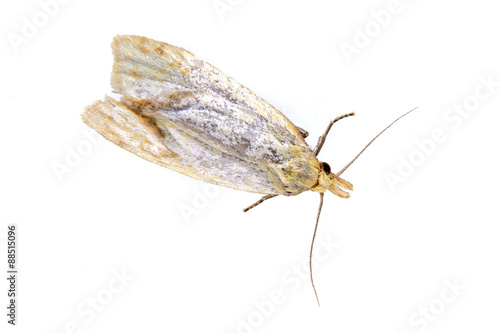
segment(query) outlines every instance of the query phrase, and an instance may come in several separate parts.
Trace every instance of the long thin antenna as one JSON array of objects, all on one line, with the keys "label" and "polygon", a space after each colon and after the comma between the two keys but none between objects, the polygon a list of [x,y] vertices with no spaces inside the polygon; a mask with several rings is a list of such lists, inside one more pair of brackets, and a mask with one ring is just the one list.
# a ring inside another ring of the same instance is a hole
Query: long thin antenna
[{"label": "long thin antenna", "polygon": [[353,112],[346,114],[337,117],[329,123],[324,133],[319,137],[318,142],[316,146],[313,151],[316,156],[318,155],[325,142],[327,136],[333,124],[338,121],[342,119],[350,116],[354,116],[356,114]]},{"label": "long thin antenna", "polygon": [[335,177],[339,177],[358,157],[383,133],[395,123],[402,118],[410,113],[416,109],[418,108],[416,107],[402,115],[395,120],[379,133],[360,151],[357,156],[353,159],[335,175]]},{"label": "long thin antenna", "polygon": [[312,260],[313,248],[317,230],[321,211],[322,210],[324,193],[320,193],[320,203],[317,215],[317,217],[314,232],[311,244],[310,253],[310,275],[312,286],[318,303],[318,307],[320,304],[317,292],[314,283],[313,279],[312,266]]}]

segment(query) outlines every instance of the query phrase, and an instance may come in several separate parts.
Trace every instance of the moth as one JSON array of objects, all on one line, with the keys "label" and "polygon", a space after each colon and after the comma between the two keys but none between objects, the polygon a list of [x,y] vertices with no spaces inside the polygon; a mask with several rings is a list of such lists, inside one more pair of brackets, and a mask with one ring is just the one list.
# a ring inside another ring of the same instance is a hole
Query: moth
[{"label": "moth", "polygon": [[191,53],[181,48],[140,36],[124,35],[116,36],[111,44],[114,56],[114,62],[111,80],[113,91],[121,95],[120,102],[108,96],[85,108],[82,117],[84,122],[108,140],[146,160],[199,180],[240,190],[262,194],[262,198],[252,205],[244,209],[245,212],[266,200],[279,195],[294,196],[309,190],[320,193],[320,202],[310,250],[310,272],[311,282],[319,306],[319,301],[313,279],[311,266],[313,246],[325,192],[329,191],[342,198],[349,198],[352,184],[339,177],[375,139],[396,121],[413,110],[397,119],[375,137],[353,160],[337,173],[332,172],[328,163],[319,161],[317,157],[333,124],[339,120],[355,114],[349,113],[333,119],[313,149],[306,142],[307,132],[294,124],[275,108],[246,88],[211,65],[197,58]]}]

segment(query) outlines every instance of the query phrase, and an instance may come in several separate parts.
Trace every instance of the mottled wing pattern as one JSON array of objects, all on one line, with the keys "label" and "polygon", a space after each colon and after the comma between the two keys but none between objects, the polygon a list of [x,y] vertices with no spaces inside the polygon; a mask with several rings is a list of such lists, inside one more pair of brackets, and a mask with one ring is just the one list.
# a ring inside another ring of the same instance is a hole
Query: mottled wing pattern
[{"label": "mottled wing pattern", "polygon": [[266,194],[294,195],[311,188],[317,182],[319,163],[305,142],[300,132],[289,120],[273,107],[247,89],[209,64],[199,60],[186,50],[138,36],[117,36],[112,44],[115,60],[111,86],[124,97],[121,103],[108,98],[87,108],[84,117],[85,122],[111,141],[148,160],[201,180],[242,190]]},{"label": "mottled wing pattern", "polygon": [[147,160],[172,169],[179,169],[183,167],[177,160],[178,156],[164,145],[162,135],[159,129],[142,116],[138,115],[119,102],[107,96],[104,101],[97,101],[85,108],[82,118],[85,124],[93,128],[106,139],[127,150]]}]

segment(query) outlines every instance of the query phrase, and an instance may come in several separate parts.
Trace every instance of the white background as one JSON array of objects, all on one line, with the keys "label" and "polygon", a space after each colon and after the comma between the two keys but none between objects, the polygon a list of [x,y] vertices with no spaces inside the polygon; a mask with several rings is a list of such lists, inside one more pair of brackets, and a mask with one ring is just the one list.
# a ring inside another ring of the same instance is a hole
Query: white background
[{"label": "white background", "polygon": [[[19,234],[18,332],[404,332],[444,332],[499,331],[500,298],[498,185],[500,59],[498,10],[492,1],[400,1],[389,17],[382,15],[395,6],[389,1],[234,1],[68,1],[55,6],[31,0],[2,4],[1,120],[1,176],[0,267],[6,273],[6,224],[17,223]],[[330,118],[354,110],[358,115],[336,124],[319,157],[339,171],[372,137],[393,119],[417,105],[419,109],[385,133],[343,176],[355,185],[351,199],[344,200],[327,193],[317,238],[322,261],[314,276],[322,306],[318,308],[305,270],[291,271],[306,262],[319,199],[312,191],[292,198],[276,198],[245,214],[241,210],[261,196],[205,184],[143,160],[108,142],[89,143],[80,115],[83,107],[111,92],[109,81],[112,59],[109,44],[117,33],[142,35],[185,48],[241,82],[310,132],[309,144],[314,145]],[[15,332],[6,322],[7,286],[5,278],[0,279],[1,331]],[[422,151],[415,142],[428,142],[434,130],[441,130],[446,138]],[[66,165],[72,150],[87,148],[86,155]],[[465,118],[458,118],[452,107],[465,105],[471,110]],[[341,49],[349,43],[358,52],[348,57]],[[391,187],[386,178],[388,173],[402,177]],[[65,164],[69,169],[58,177],[54,167]],[[495,82],[489,91],[481,82],[481,77]],[[402,159],[418,164],[403,170]],[[279,303],[271,305],[271,294],[280,294]],[[129,279],[121,283],[114,275],[125,273]],[[328,240],[338,245],[324,250]],[[25,26],[36,23],[37,32]],[[383,27],[374,17],[384,18]],[[366,28],[371,36],[360,36]],[[210,197],[199,198],[207,190]]]}]

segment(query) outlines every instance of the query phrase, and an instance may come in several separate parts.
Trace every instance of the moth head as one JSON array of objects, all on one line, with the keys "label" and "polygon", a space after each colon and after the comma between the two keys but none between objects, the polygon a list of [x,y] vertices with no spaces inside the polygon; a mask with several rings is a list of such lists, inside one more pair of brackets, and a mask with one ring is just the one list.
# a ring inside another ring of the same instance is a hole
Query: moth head
[{"label": "moth head", "polygon": [[332,173],[329,165],[325,162],[321,162],[320,185],[334,194],[340,197],[345,198],[350,197],[350,194],[344,190],[353,190],[352,184],[345,180],[339,177],[334,173]]}]

